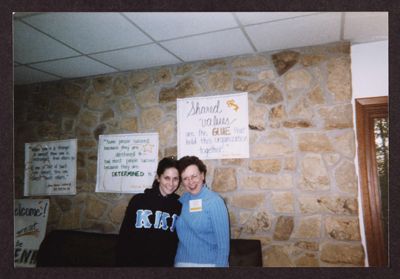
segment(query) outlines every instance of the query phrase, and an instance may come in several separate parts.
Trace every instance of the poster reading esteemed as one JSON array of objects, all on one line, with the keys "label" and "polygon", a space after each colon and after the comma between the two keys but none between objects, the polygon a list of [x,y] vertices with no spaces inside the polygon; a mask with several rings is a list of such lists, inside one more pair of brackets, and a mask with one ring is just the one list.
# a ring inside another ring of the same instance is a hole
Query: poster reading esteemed
[{"label": "poster reading esteemed", "polygon": [[159,140],[158,133],[138,133],[134,134],[100,135],[99,140],[97,170],[97,175],[96,192],[136,193],[143,192],[145,188],[150,188],[155,177],[158,161],[158,148]]},{"label": "poster reading esteemed", "polygon": [[72,195],[76,194],[76,179],[77,145],[77,139],[70,139],[68,140],[50,141],[46,142],[26,143],[25,146],[25,168],[24,191],[24,196],[61,195]]},{"label": "poster reading esteemed", "polygon": [[188,155],[195,155],[202,159],[249,158],[249,152],[248,110],[248,98],[247,93],[237,93],[237,94],[177,99],[177,118],[178,158]]},{"label": "poster reading esteemed", "polygon": [[38,249],[45,236],[49,209],[49,199],[15,199],[14,216],[14,267],[36,267]]}]

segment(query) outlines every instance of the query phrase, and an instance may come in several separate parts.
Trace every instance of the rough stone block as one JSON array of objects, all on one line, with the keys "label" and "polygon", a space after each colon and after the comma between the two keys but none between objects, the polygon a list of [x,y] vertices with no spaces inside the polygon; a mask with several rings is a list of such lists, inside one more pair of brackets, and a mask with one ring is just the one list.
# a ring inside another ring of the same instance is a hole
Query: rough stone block
[{"label": "rough stone block", "polygon": [[212,187],[213,190],[219,192],[228,192],[236,190],[237,188],[236,169],[234,168],[216,168],[214,171],[214,175]]},{"label": "rough stone block", "polygon": [[251,214],[247,214],[247,216],[242,215],[240,216],[243,229],[244,232],[250,234],[264,233],[270,229],[272,223],[270,215],[265,211],[261,211]]},{"label": "rough stone block", "polygon": [[344,161],[340,163],[340,165],[336,168],[335,173],[335,178],[337,187],[342,191],[350,193],[357,193],[358,190],[357,185],[357,177],[355,171],[355,167],[354,163],[348,161]]},{"label": "rough stone block", "polygon": [[158,70],[155,75],[155,82],[160,83],[168,83],[172,81],[172,76],[171,72],[169,68],[162,68]]},{"label": "rough stone block", "polygon": [[286,247],[276,245],[272,245],[271,247],[266,249],[263,253],[263,266],[268,267],[294,267],[294,264],[290,258],[290,257],[285,248]]},{"label": "rough stone block", "polygon": [[279,103],[283,101],[283,96],[280,90],[272,83],[271,83],[267,86],[262,87],[260,96],[257,100],[257,102],[266,104],[271,105]]},{"label": "rough stone block", "polygon": [[251,157],[254,158],[260,157],[277,156],[281,156],[285,155],[292,154],[294,151],[290,143],[270,143],[260,142],[262,143],[257,143],[251,146]]},{"label": "rough stone block", "polygon": [[228,91],[232,89],[232,74],[226,71],[220,71],[222,72],[217,72],[209,74],[208,79],[208,87],[210,91]]},{"label": "rough stone block", "polygon": [[292,233],[294,226],[294,220],[292,216],[279,216],[276,224],[274,234],[273,236],[274,240],[284,241],[289,239]]},{"label": "rough stone block", "polygon": [[140,117],[140,121],[142,125],[142,129],[147,130],[154,129],[160,126],[162,120],[164,116],[164,113],[162,109],[158,107],[151,107],[153,108],[143,109]]},{"label": "rough stone block", "polygon": [[128,83],[125,76],[120,76],[122,77],[116,77],[113,82],[112,90],[112,94],[118,96],[123,96],[128,94],[128,87],[129,89]]},{"label": "rough stone block", "polygon": [[312,133],[302,133],[298,135],[298,140],[297,140],[299,148],[300,151],[305,152],[316,152],[320,153],[325,152],[329,152],[333,151],[333,147],[328,136],[324,133],[319,133],[321,132],[315,133],[316,132]]},{"label": "rough stone block", "polygon": [[332,94],[335,101],[338,102],[351,101],[351,75],[350,58],[346,56],[346,57],[333,58],[328,61],[328,77],[327,86],[329,90]]},{"label": "rough stone block", "polygon": [[329,107],[323,107],[319,109],[319,113],[321,117],[325,124],[324,125],[326,129],[336,129],[353,128],[353,112],[351,103],[345,105],[340,105]]},{"label": "rough stone block", "polygon": [[87,200],[86,202],[85,213],[85,217],[91,219],[97,219],[101,217],[104,213],[107,208],[107,204],[104,202],[96,198],[92,195],[90,195]]},{"label": "rough stone block", "polygon": [[305,90],[310,88],[312,77],[309,72],[304,69],[300,69],[292,72],[288,72],[285,76],[285,89],[288,91],[301,90]]},{"label": "rough stone block", "polygon": [[281,169],[281,160],[275,159],[265,159],[261,160],[254,160],[250,161],[249,168],[251,171],[274,174],[279,173]]},{"label": "rough stone block", "polygon": [[95,92],[99,93],[102,92],[103,92],[111,88],[112,84],[112,77],[110,76],[101,76],[103,77],[94,78],[93,81],[93,85]]},{"label": "rough stone block", "polygon": [[353,218],[347,217],[330,216],[325,219],[325,228],[327,235],[336,240],[361,240],[359,225],[358,219],[355,217],[351,217]]},{"label": "rough stone block", "polygon": [[268,65],[268,60],[265,56],[259,55],[256,55],[252,56],[245,56],[236,58],[232,63],[233,68],[250,67],[255,67],[264,66]]},{"label": "rough stone block", "polygon": [[[149,87],[151,88],[141,91],[137,92],[135,96],[136,96],[137,105],[141,106],[142,107],[147,107],[155,105],[157,105],[159,100],[158,99],[158,95],[156,90],[152,87]],[[165,102],[166,100],[167,101],[169,97],[170,97],[168,91],[163,94],[160,93],[160,100],[162,98],[166,98]]]},{"label": "rough stone block", "polygon": [[302,256],[295,260],[295,263],[296,267],[319,267],[319,261],[316,255],[314,254],[306,253],[306,254]]},{"label": "rough stone block", "polygon": [[231,205],[240,208],[249,209],[253,209],[257,208],[262,205],[265,201],[265,197],[264,195],[256,194],[237,194],[232,197]]},{"label": "rough stone block", "polygon": [[364,250],[361,244],[334,243],[326,243],[322,245],[320,259],[325,262],[333,264],[350,264],[360,266],[364,266],[364,256],[365,258]]},{"label": "rough stone block", "polygon": [[140,71],[138,72],[134,72],[129,75],[128,80],[128,81],[130,85],[135,91],[139,91],[145,89],[152,81],[150,74],[144,71]]},{"label": "rough stone block", "polygon": [[271,200],[273,208],[275,212],[282,213],[293,213],[294,211],[294,196],[292,192],[273,192],[272,195]]},{"label": "rough stone block", "polygon": [[294,236],[294,237],[299,238],[306,238],[304,239],[311,238],[319,238],[321,235],[321,216],[317,215],[319,216],[302,217],[299,224],[298,228]]},{"label": "rough stone block", "polygon": [[295,65],[296,65],[299,59],[300,54],[298,52],[290,51],[285,51],[272,55],[272,60],[276,70],[280,76],[281,75],[282,75]]},{"label": "rough stone block", "polygon": [[330,181],[328,173],[326,168],[323,162],[320,154],[307,153],[301,162],[301,177],[299,187],[304,190],[312,191],[321,190],[325,190],[330,188]]}]

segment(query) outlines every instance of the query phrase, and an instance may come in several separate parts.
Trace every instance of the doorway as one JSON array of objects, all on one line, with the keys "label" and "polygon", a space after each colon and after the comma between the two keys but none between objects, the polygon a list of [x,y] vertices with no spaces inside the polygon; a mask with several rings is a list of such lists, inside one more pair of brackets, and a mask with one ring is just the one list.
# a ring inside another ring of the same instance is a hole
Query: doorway
[{"label": "doorway", "polygon": [[359,174],[363,209],[367,251],[369,266],[378,267],[388,267],[388,171],[389,145],[388,134],[389,130],[388,117],[388,96],[383,97],[361,98],[355,100],[356,108],[357,135],[358,147]]}]

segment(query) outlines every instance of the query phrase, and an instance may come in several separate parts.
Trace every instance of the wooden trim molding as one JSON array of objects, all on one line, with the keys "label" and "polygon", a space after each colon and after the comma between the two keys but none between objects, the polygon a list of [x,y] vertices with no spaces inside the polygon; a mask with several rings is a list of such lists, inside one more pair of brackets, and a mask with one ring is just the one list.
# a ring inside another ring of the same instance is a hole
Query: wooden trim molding
[{"label": "wooden trim molding", "polygon": [[378,182],[376,163],[375,139],[374,132],[374,118],[388,118],[388,96],[379,97],[355,99],[357,136],[358,148],[359,175],[361,190],[361,196],[362,200],[367,250],[369,266],[383,267],[388,265],[388,245],[385,245],[385,238],[383,229],[381,225],[381,201]]}]

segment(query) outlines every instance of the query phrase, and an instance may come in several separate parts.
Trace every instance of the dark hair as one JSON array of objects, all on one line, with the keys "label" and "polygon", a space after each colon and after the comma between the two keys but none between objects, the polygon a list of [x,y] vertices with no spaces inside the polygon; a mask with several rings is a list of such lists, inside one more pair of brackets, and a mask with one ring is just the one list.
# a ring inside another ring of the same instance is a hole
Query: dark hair
[{"label": "dark hair", "polygon": [[185,156],[181,158],[178,163],[178,170],[180,174],[181,175],[184,170],[189,166],[192,165],[196,165],[201,173],[204,173],[204,179],[203,183],[205,183],[205,180],[207,169],[206,165],[197,157],[195,156]]},{"label": "dark hair", "polygon": [[[179,170],[178,165],[178,161],[173,157],[166,157],[159,161],[156,173],[157,173],[158,177],[159,177],[164,173],[166,169],[173,168],[177,168],[175,169]],[[157,188],[159,187],[159,183],[157,179],[156,178],[153,182],[152,188]],[[180,176],[179,177],[180,179]]]}]

